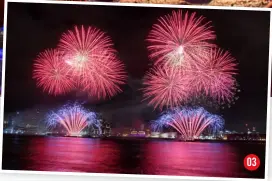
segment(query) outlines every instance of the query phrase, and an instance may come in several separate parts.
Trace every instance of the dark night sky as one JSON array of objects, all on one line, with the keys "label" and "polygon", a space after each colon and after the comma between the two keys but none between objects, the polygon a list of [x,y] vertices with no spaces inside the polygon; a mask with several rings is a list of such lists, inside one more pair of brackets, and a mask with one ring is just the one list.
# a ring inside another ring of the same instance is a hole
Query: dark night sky
[{"label": "dark night sky", "polygon": [[[150,62],[148,59],[145,39],[152,25],[159,17],[169,13],[174,9],[168,8],[132,7],[69,5],[18,3],[8,3],[8,10],[6,80],[5,93],[5,112],[9,112],[21,110],[32,107],[39,104],[52,104],[64,102],[68,100],[77,100],[78,98],[74,93],[64,97],[57,97],[49,96],[40,89],[36,88],[34,80],[32,80],[32,64],[37,54],[47,48],[53,48],[57,45],[59,38],[64,31],[73,27],[73,25],[90,25],[95,26],[105,31],[111,37],[118,52],[121,60],[125,62],[129,77],[128,85],[124,86],[124,92],[111,100],[103,103],[97,103],[95,107],[104,113],[105,117],[117,125],[124,125],[139,119],[147,121],[156,117],[158,113],[141,101],[141,93],[137,90],[141,85],[141,79],[146,71],[150,68]],[[241,132],[245,123],[256,127],[258,131],[265,132],[266,114],[267,107],[268,67],[269,33],[269,12],[244,11],[186,9],[191,12],[195,11],[199,15],[205,16],[207,20],[211,20],[217,35],[216,43],[222,48],[229,50],[239,63],[239,75],[236,77],[240,85],[241,92],[238,101],[229,109],[220,110],[220,114],[224,116],[226,123],[226,129],[234,129]]]},{"label": "dark night sky", "polygon": [[0,0],[0,23],[3,24],[3,20],[4,8],[4,0]]}]

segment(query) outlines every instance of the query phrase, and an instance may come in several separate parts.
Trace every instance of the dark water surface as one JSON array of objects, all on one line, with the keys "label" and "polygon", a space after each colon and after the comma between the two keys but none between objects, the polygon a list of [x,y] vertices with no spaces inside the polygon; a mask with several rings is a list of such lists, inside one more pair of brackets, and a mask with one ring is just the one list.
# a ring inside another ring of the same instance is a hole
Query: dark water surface
[{"label": "dark water surface", "polygon": [[[29,170],[38,171],[79,172],[110,173],[133,174],[165,175],[188,176],[234,177],[243,177],[264,178],[265,143],[235,143],[225,142],[221,143],[209,142],[184,142],[161,140],[143,140],[139,139],[127,140],[110,139],[106,140],[101,139],[58,137],[43,137],[11,136],[4,135],[3,144],[3,159],[2,168],[5,170]],[[243,162],[244,157],[252,153],[258,155],[261,160],[261,165],[257,171],[250,172],[244,169]]]}]

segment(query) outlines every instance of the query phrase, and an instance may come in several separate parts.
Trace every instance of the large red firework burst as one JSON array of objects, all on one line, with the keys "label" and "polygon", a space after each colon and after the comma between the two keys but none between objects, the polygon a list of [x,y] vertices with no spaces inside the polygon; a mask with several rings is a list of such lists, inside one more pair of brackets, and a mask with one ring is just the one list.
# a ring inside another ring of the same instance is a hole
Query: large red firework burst
[{"label": "large red firework burst", "polygon": [[192,81],[191,84],[194,88],[194,93],[199,94],[203,93],[207,96],[210,96],[215,100],[219,102],[231,102],[233,96],[234,96],[236,88],[236,80],[234,76],[237,74],[237,64],[234,59],[229,52],[218,49],[211,49],[208,55],[210,55],[203,61],[198,62],[192,69],[186,71],[190,74],[190,77]]},{"label": "large red firework burst", "polygon": [[90,66],[95,66],[96,61],[97,57],[101,58],[101,53],[106,51],[110,54],[115,52],[111,39],[103,32],[97,28],[93,27],[75,26],[73,30],[69,30],[63,34],[58,45],[59,49],[65,53],[65,59],[66,63],[70,65],[72,72],[74,76],[80,76],[88,73]]},{"label": "large red firework burst", "polygon": [[211,47],[215,46],[212,42],[216,37],[209,22],[204,22],[204,17],[197,17],[195,13],[190,14],[187,12],[183,13],[182,11],[173,11],[171,15],[167,15],[159,19],[157,24],[154,24],[152,29],[147,39],[149,43],[148,49],[150,52],[150,58],[154,60],[156,63],[160,63],[164,64],[168,66],[182,65],[186,65],[191,61],[202,60],[203,57],[207,56],[207,51]]},{"label": "large red firework burst", "polygon": [[149,105],[153,105],[156,109],[157,107],[161,109],[164,107],[169,108],[173,108],[180,105],[182,102],[187,101],[190,95],[190,86],[189,77],[181,71],[177,69],[173,68],[167,68],[159,66],[153,69],[148,73],[147,74],[144,80],[144,86],[145,86],[143,90],[144,94],[144,100],[149,100]]},{"label": "large red firework burst", "polygon": [[67,66],[63,60],[63,55],[60,51],[56,50],[48,49],[50,50],[45,50],[44,52],[40,53],[35,61],[34,66],[33,78],[37,80],[37,85],[38,87],[42,87],[44,91],[49,92],[47,93],[57,95],[61,94],[64,94],[68,92],[74,87],[74,83],[72,78],[69,74],[69,70]]},{"label": "large red firework burst", "polygon": [[105,33],[98,29],[93,27],[88,27],[86,28],[82,26],[80,27],[75,26],[74,30],[70,30],[63,34],[58,47],[65,54],[64,58],[66,63],[70,68],[69,69],[72,75],[78,79],[77,83],[91,96],[94,96],[98,99],[104,99],[107,97],[111,97],[115,95],[119,92],[121,92],[120,85],[125,83],[126,76],[124,66],[118,59],[111,40]]}]

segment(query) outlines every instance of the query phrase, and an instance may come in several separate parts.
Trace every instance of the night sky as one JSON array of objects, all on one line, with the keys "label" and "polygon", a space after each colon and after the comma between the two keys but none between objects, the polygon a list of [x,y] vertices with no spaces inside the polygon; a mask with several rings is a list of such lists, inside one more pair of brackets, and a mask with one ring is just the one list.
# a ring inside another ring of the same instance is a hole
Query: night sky
[{"label": "night sky", "polygon": [[0,16],[1,14],[0,19],[0,23],[3,24],[3,20],[4,10],[4,0],[0,0]]},{"label": "night sky", "polygon": [[[128,84],[123,87],[124,92],[108,101],[100,102],[89,101],[88,105],[103,113],[104,117],[117,127],[127,125],[139,119],[147,122],[158,117],[159,111],[147,106],[146,102],[141,102],[142,94],[138,89],[142,87],[142,79],[146,71],[151,67],[145,40],[152,25],[161,16],[171,13],[172,8],[133,7],[69,5],[18,3],[8,3],[6,75],[5,96],[5,113],[24,110],[39,105],[58,105],[68,101],[87,100],[85,96],[78,93],[72,93],[66,96],[59,97],[49,96],[40,89],[36,87],[35,82],[32,78],[32,64],[38,53],[48,48],[55,48],[62,33],[76,25],[90,25],[99,28],[107,33],[112,39],[121,59],[125,63],[129,76]],[[244,125],[248,123],[250,127],[255,126],[257,130],[264,133],[266,128],[268,73],[269,33],[269,24],[270,16],[269,12],[190,9],[184,9],[190,12],[194,11],[211,21],[217,36],[216,43],[222,48],[231,52],[238,62],[239,75],[237,77],[241,91],[235,105],[228,109],[224,109],[213,111],[223,116],[226,122],[226,129],[241,131],[245,131]]]}]

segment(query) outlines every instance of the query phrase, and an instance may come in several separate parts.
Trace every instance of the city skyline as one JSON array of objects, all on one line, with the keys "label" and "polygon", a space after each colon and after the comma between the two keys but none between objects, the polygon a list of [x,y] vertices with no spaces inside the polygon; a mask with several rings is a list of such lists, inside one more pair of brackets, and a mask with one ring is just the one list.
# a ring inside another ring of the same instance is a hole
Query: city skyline
[{"label": "city skyline", "polygon": [[[143,120],[137,120],[133,121],[130,125],[119,127],[112,127],[111,123],[106,120],[100,119],[99,120],[101,124],[101,129],[91,129],[87,128],[83,130],[80,135],[77,135],[77,137],[92,138],[103,138],[120,139],[118,138],[127,139],[125,138],[132,139],[144,138],[151,139],[157,139],[180,140],[180,136],[178,132],[174,129],[167,129],[159,131],[154,131],[150,125],[143,122]],[[26,135],[47,136],[53,135],[56,136],[68,136],[66,130],[61,126],[54,129],[48,130],[46,124],[44,116],[48,111],[42,107],[40,107],[34,110],[36,111],[29,110],[24,112],[16,112],[7,116],[4,120],[4,134]],[[266,140],[266,134],[260,133],[254,125],[250,125],[246,124],[241,132],[234,130],[229,130],[225,128],[216,134],[210,133],[206,131],[201,134],[197,139],[197,141],[245,141],[262,142]],[[35,112],[35,114],[31,113]]]},{"label": "city skyline", "polygon": [[[4,123],[8,125],[9,124],[10,126],[11,122],[9,121],[13,121],[16,126],[31,125],[36,126],[43,121],[48,113],[52,109],[49,107],[40,106],[32,109],[28,109],[22,112],[18,111],[11,113],[7,114],[4,118]],[[128,125],[123,125],[119,127],[113,127],[111,128],[121,129],[128,128],[132,130],[141,131],[143,131],[142,126],[144,125],[145,130],[146,129],[150,129],[150,123],[145,121],[141,119],[136,119],[133,121]],[[246,133],[247,131],[254,132],[258,132],[258,127],[255,126],[255,124],[249,124],[245,123],[245,124],[239,126],[243,127],[242,130],[232,130],[225,127],[224,130],[232,132],[241,133]],[[112,126],[110,122],[105,119],[102,119],[107,122]],[[45,127],[45,123],[44,121],[44,125]]]}]

